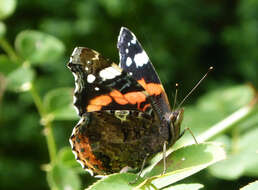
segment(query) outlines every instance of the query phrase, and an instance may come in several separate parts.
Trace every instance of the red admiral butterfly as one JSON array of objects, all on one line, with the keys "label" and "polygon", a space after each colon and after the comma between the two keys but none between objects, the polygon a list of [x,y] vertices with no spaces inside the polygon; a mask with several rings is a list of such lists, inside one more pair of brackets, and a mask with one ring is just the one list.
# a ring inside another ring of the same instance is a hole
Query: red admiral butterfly
[{"label": "red admiral butterfly", "polygon": [[149,159],[156,153],[161,151],[166,143],[170,146],[174,144],[180,137],[180,126],[183,116],[183,109],[174,110],[172,111],[166,94],[159,78],[150,60],[133,33],[125,27],[122,27],[119,36],[117,45],[120,57],[120,62],[119,66],[109,60],[104,58],[97,52],[91,49],[82,47],[77,47],[72,54],[68,66],[75,78],[74,104],[78,113],[81,118],[73,130],[70,140],[72,148],[77,160],[82,166],[95,174],[104,175],[121,171],[124,167],[140,168],[146,158]]}]

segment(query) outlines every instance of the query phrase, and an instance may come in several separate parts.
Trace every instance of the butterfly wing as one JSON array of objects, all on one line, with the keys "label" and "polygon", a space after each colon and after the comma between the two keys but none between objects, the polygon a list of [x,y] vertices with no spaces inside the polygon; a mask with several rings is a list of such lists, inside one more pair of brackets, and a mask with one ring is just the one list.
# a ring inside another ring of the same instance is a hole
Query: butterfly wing
[{"label": "butterfly wing", "polygon": [[150,104],[147,99],[147,94],[144,88],[129,74],[121,69],[119,66],[104,58],[97,52],[91,49],[82,47],[76,47],[72,55],[68,64],[68,67],[72,72],[75,78],[74,104],[77,109],[79,115],[82,116],[84,113],[105,110],[135,110],[146,111],[150,108]]},{"label": "butterfly wing", "polygon": [[134,34],[128,29],[124,27],[122,27],[119,34],[117,46],[119,51],[120,59],[120,67],[125,71],[131,73],[133,78],[138,81],[139,84],[152,96],[153,100],[153,104],[154,108],[161,116],[171,111],[167,96],[159,78],[149,58]]}]

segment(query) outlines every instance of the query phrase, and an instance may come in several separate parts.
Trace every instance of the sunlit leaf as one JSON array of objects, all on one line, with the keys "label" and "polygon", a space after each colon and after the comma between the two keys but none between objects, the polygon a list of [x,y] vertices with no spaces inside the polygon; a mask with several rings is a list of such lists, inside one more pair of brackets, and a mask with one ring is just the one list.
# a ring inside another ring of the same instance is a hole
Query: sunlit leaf
[{"label": "sunlit leaf", "polygon": [[80,184],[79,176],[71,169],[62,165],[61,163],[54,165],[52,169],[47,174],[47,179],[50,186],[54,189],[64,189],[80,190],[81,182]]},{"label": "sunlit leaf", "polygon": [[4,23],[0,21],[0,38],[1,38],[5,35],[6,31],[6,27]]},{"label": "sunlit leaf", "polygon": [[254,127],[254,129],[247,132],[242,136],[240,136],[238,142],[235,144],[231,144],[231,146],[234,146],[234,152],[229,153],[228,159],[221,162],[209,168],[209,171],[215,176],[219,178],[221,178],[229,180],[234,180],[238,178],[243,175],[257,176],[258,178],[258,161],[257,157],[258,143],[257,139],[258,133],[258,129]]},{"label": "sunlit leaf", "polygon": [[198,190],[204,187],[202,184],[178,184],[180,185],[175,185],[165,188],[161,189],[164,190]]},{"label": "sunlit leaf", "polygon": [[258,181],[254,181],[256,182],[253,182],[249,184],[248,185],[241,188],[240,190],[257,190],[258,188]]},{"label": "sunlit leaf", "polygon": [[[185,112],[184,116],[183,125],[187,125],[188,128],[189,126],[196,135],[206,130],[210,127],[231,114],[243,106],[247,105],[251,101],[254,96],[254,91],[251,86],[245,85],[241,85],[239,86],[235,86],[216,90],[209,93],[199,99],[196,105],[185,108]],[[188,134],[187,137],[191,138]]]},{"label": "sunlit leaf", "polygon": [[71,88],[58,88],[60,89],[56,89],[49,92],[47,94],[44,98],[44,103],[45,109],[50,120],[65,120],[78,119],[78,117],[72,104],[73,104],[73,89]]},{"label": "sunlit leaf", "polygon": [[32,63],[36,63],[53,62],[57,61],[63,54],[65,49],[63,43],[59,40],[56,38],[52,36],[38,31],[29,30],[21,32],[17,35],[15,42],[15,46],[20,55],[25,59],[30,61]]},{"label": "sunlit leaf", "polygon": [[180,148],[173,152],[166,158],[167,166],[167,170],[165,175],[160,175],[163,171],[164,166],[163,165],[163,159],[158,164],[153,167],[146,168],[143,173],[144,177],[151,177],[140,185],[147,187],[153,185],[158,188],[161,188],[167,186],[183,179],[198,172],[203,169],[219,161],[224,160],[226,156],[225,152],[222,147],[216,144],[210,143],[203,143],[201,144],[195,144]]},{"label": "sunlit leaf", "polygon": [[63,148],[58,152],[58,156],[59,162],[60,162],[64,165],[68,167],[74,167],[72,168],[79,167],[82,171],[82,167],[77,163],[79,162],[76,162],[74,155],[72,152],[71,148],[69,147],[65,147]]},{"label": "sunlit leaf", "polygon": [[30,89],[31,87],[31,83],[34,78],[34,71],[28,65],[24,65],[11,72],[7,77],[7,88],[8,90],[17,91],[26,91]]},{"label": "sunlit leaf", "polygon": [[86,189],[89,190],[99,190],[103,189],[108,190],[131,190],[132,188],[138,186],[136,185],[143,181],[141,178],[136,182],[138,183],[131,183],[134,182],[137,176],[136,174],[128,173],[123,173],[121,174],[113,174],[101,179],[101,180],[98,181],[91,186]]},{"label": "sunlit leaf", "polygon": [[0,20],[3,19],[4,19],[11,15],[14,11],[16,7],[16,0],[0,0]]}]

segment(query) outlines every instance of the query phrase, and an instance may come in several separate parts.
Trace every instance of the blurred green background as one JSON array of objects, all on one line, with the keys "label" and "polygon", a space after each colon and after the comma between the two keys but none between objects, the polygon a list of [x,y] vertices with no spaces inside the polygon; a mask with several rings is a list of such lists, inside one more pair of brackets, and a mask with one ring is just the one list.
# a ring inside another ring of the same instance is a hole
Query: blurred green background
[{"label": "blurred green background", "polygon": [[[91,183],[94,179],[85,174],[70,156],[70,152],[68,139],[74,126],[78,120],[71,105],[74,80],[66,65],[73,50],[77,46],[85,46],[96,50],[105,56],[118,63],[118,52],[116,48],[117,39],[121,25],[125,26],[135,33],[152,61],[164,85],[169,97],[172,103],[175,83],[179,82],[179,102],[207,70],[212,65],[215,69],[187,101],[185,105],[190,107],[200,97],[211,91],[217,90],[216,98],[224,99],[219,90],[225,88],[248,83],[257,88],[258,52],[258,0],[184,0],[143,0],[139,1],[129,0],[33,0],[0,0],[0,189],[48,189],[56,185],[56,179],[63,180],[64,188],[67,181],[73,181],[72,189],[81,189]],[[247,175],[243,173],[232,178],[222,177],[211,172],[203,171],[190,180],[204,184],[206,189],[237,189],[258,178],[257,171]],[[55,173],[49,172],[47,176],[45,171],[50,171],[48,163],[57,157],[66,167],[59,165],[55,167]],[[195,124],[188,122],[187,126],[194,130]],[[257,126],[257,119],[251,126]],[[205,98],[208,102],[213,100]]]}]

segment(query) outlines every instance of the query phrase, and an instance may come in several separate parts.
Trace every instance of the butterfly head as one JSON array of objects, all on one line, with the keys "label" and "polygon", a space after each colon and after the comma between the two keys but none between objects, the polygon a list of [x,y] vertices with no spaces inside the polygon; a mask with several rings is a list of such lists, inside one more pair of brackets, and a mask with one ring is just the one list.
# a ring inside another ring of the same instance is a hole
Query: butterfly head
[{"label": "butterfly head", "polygon": [[184,109],[182,108],[180,108],[171,112],[168,118],[168,120],[170,131],[170,136],[171,138],[170,143],[173,144],[180,138],[180,132],[181,124],[183,119]]}]

